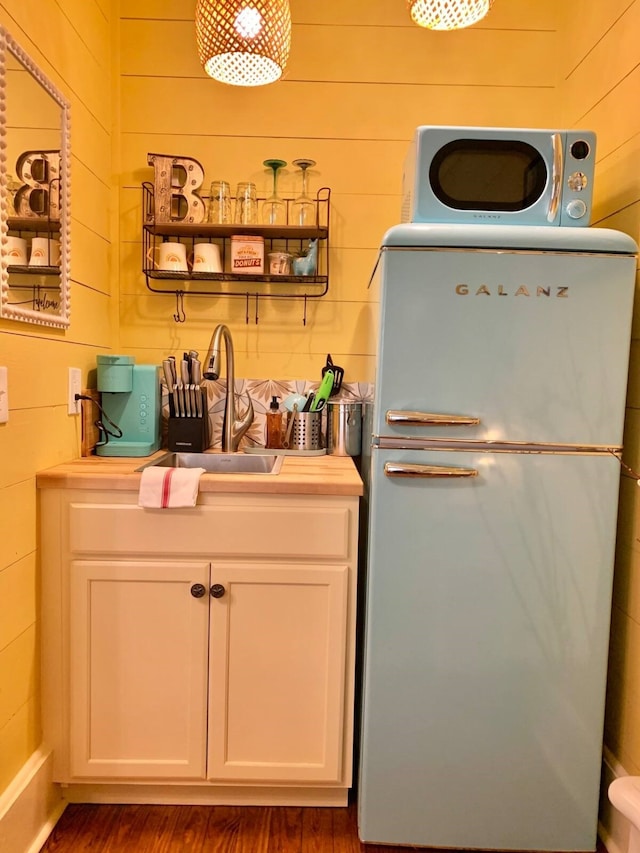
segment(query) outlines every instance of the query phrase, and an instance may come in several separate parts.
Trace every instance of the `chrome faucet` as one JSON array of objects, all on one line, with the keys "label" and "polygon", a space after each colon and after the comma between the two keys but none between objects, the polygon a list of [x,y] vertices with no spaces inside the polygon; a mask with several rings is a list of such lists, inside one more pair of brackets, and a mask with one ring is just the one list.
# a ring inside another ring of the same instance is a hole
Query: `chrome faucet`
[{"label": "chrome faucet", "polygon": [[204,365],[203,378],[210,380],[217,380],[220,375],[220,352],[221,338],[224,339],[226,358],[226,377],[227,383],[222,435],[222,450],[226,452],[236,452],[241,439],[253,421],[254,411],[251,399],[248,394],[248,409],[241,419],[236,419],[234,387],[235,376],[233,344],[231,334],[227,326],[220,323],[214,330]]}]

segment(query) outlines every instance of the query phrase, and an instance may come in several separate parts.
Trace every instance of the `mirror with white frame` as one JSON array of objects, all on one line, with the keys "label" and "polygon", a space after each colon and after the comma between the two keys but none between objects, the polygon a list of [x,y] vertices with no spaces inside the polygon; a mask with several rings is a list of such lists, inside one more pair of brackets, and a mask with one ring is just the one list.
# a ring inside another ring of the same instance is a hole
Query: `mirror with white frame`
[{"label": "mirror with white frame", "polygon": [[0,27],[0,268],[1,282],[0,317],[55,327],[68,327],[70,320],[70,284],[69,280],[70,160],[69,102],[4,28]]}]

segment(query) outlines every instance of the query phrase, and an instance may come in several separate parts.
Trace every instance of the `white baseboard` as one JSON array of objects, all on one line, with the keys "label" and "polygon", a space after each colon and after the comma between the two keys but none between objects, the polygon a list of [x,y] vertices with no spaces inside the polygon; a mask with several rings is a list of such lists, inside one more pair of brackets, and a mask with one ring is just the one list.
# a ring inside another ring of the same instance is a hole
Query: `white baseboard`
[{"label": "white baseboard", "polygon": [[605,746],[603,750],[602,776],[598,833],[608,852],[609,853],[628,853],[629,839],[629,822],[610,802],[608,798],[608,787],[614,779],[629,775],[610,750]]},{"label": "white baseboard", "polygon": [[36,750],[25,764],[7,789],[0,797],[0,850],[9,853],[38,853],[64,810],[67,802],[62,800],[58,786],[52,782],[52,753]]}]

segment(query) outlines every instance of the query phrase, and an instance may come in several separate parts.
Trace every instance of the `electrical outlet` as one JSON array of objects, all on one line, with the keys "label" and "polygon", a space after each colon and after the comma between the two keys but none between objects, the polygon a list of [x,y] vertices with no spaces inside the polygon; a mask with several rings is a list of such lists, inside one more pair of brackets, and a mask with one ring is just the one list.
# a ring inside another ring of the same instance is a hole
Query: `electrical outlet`
[{"label": "electrical outlet", "polygon": [[69,368],[68,389],[68,414],[73,415],[81,415],[81,401],[75,399],[75,394],[82,394],[81,387],[82,383],[81,370],[77,368]]},{"label": "electrical outlet", "polygon": [[8,389],[8,367],[0,367],[0,423],[6,423],[9,418]]}]

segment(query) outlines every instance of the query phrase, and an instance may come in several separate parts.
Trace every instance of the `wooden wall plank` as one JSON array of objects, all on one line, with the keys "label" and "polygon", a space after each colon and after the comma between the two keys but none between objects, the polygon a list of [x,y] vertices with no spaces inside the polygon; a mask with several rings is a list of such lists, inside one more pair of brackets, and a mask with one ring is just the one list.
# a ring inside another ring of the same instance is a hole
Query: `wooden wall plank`
[{"label": "wooden wall plank", "polygon": [[6,647],[0,651],[0,683],[7,685],[6,689],[0,692],[0,730],[8,723],[15,712],[15,708],[20,708],[31,698],[39,692],[38,668],[32,664],[39,659],[38,648],[38,639],[34,622]]},{"label": "wooden wall plank", "polygon": [[[638,0],[607,0],[607,2],[590,2],[586,3],[581,0],[565,0],[557,5],[557,23],[565,48],[561,58],[565,68],[565,76],[575,73],[585,58],[599,42],[614,44],[609,39],[610,30],[624,14],[637,4]],[[615,55],[608,55],[607,59],[616,62]],[[606,75],[606,66],[602,66],[602,72]],[[571,104],[565,104],[569,109]]]},{"label": "wooden wall plank", "polygon": [[87,0],[58,0],[58,5],[89,53],[105,73],[110,73],[112,47],[110,37],[110,19],[101,8],[98,2],[87,2]]},{"label": "wooden wall plank", "polygon": [[[80,456],[81,441],[80,428],[80,418],[67,415],[66,400],[64,405],[11,410],[9,422],[3,426],[3,437],[9,450],[3,453],[3,464],[0,470],[0,489],[30,478],[35,481],[36,472]],[[50,435],[56,435],[55,444],[44,439],[47,429],[51,430]],[[35,502],[35,485],[32,498]]]},{"label": "wooden wall plank", "polygon": [[36,584],[35,561],[35,554],[31,553],[23,559],[12,563],[0,572],[0,650],[4,648],[30,626],[34,624],[36,617],[35,588]]},{"label": "wooden wall plank", "polygon": [[[370,25],[344,26],[302,24],[293,26],[290,58],[284,79],[298,81],[332,81],[458,85],[504,85],[507,80],[509,86],[554,86],[558,70],[553,64],[540,62],[541,57],[552,52],[556,44],[555,33],[511,30],[483,30],[471,28],[444,35],[413,26],[406,28],[375,27]],[[121,27],[121,59],[123,76],[207,79],[197,59],[193,21],[177,21],[123,20]],[[177,44],[193,46],[191,50],[175,50]]]},{"label": "wooden wall plank", "polygon": [[[73,218],[71,224],[71,277],[76,283],[80,283],[94,290],[98,290],[106,295],[117,292],[115,285],[117,277],[113,269],[112,248],[111,243],[104,237],[95,233],[82,222]],[[79,251],[75,250],[80,247]]]},{"label": "wooden wall plank", "polygon": [[[171,297],[158,297],[153,294],[123,296],[121,316],[121,345],[125,351],[139,346],[160,351],[180,350],[183,344],[190,340],[188,347],[206,353],[215,325],[220,322],[228,323],[233,333],[237,376],[254,377],[261,366],[256,362],[251,373],[241,372],[240,363],[251,370],[251,359],[259,360],[266,353],[286,352],[292,355],[327,352],[351,352],[367,355],[371,353],[375,337],[375,310],[369,303],[337,301],[325,298],[307,305],[308,325],[302,325],[303,307],[302,302],[260,300],[259,305],[259,324],[254,324],[254,301],[250,301],[249,311],[250,323],[245,325],[245,299],[220,299],[201,297],[188,297],[185,301],[186,324],[174,324],[175,300]],[[354,377],[355,381],[371,381],[372,376]]]},{"label": "wooden wall plank", "polygon": [[[31,478],[18,483],[15,483],[0,491],[0,517],[11,522],[3,524],[3,534],[0,538],[0,566],[8,566],[36,551],[37,536],[36,525],[36,508],[34,499],[34,483]],[[2,677],[0,677],[0,684],[4,683]]]},{"label": "wooden wall plank", "polygon": [[106,239],[109,239],[111,223],[111,187],[105,184],[79,160],[72,156],[71,169],[72,190],[71,191],[73,216],[82,222],[89,229]]},{"label": "wooden wall plank", "polygon": [[[293,23],[324,24],[336,26],[366,24],[370,26],[401,27],[413,27],[404,2],[390,2],[386,0],[324,0],[320,3],[307,0],[290,0],[291,11]],[[496,3],[484,21],[476,26],[482,28],[535,29],[548,30],[555,28],[559,4],[553,0],[509,0],[509,2]],[[194,21],[195,0],[128,0],[122,12],[123,18],[136,18],[160,20]]]},{"label": "wooden wall plank", "polygon": [[21,770],[25,761],[25,756],[30,756],[40,744],[42,736],[40,721],[39,697],[34,697],[18,709],[4,728],[0,730],[0,754],[3,760],[0,764],[0,791],[4,790],[13,780],[14,776]]},{"label": "wooden wall plank", "polygon": [[[4,22],[14,37],[39,65],[42,69],[63,92],[73,93],[86,104],[91,104],[93,112],[104,128],[109,128],[111,119],[111,90],[104,87],[105,69],[101,67],[79,36],[72,22],[63,14],[56,0],[3,0],[2,8],[7,10]],[[82,14],[79,5],[75,13]],[[95,0],[89,0],[90,5],[95,5]]]},{"label": "wooden wall plank", "polygon": [[[36,341],[27,336],[15,334],[12,338],[3,355],[2,364],[8,368],[9,379],[10,423],[15,411],[33,409],[35,400],[38,406],[51,407],[66,405],[67,393],[67,369],[69,364],[82,370],[84,388],[87,383],[89,372],[95,370],[96,354],[102,351],[98,343],[90,345],[73,345],[71,357],[65,341],[42,338]],[[100,305],[97,299],[93,301],[93,313],[100,313]]]},{"label": "wooden wall plank", "polygon": [[526,93],[519,87],[448,86],[372,85],[352,83],[311,83],[285,82],[260,90],[237,91],[207,79],[191,80],[188,86],[182,80],[132,77],[122,79],[122,128],[124,133],[173,134],[176,126],[173,110],[158,109],[158,104],[180,104],[180,122],[184,133],[215,136],[222,131],[224,135],[353,139],[407,140],[419,124],[448,124],[545,127],[554,125],[556,113],[553,87],[527,89]]},{"label": "wooden wall plank", "polygon": [[121,156],[121,185],[139,191],[142,181],[153,181],[153,169],[147,165],[147,154],[152,152],[194,157],[205,169],[204,191],[208,191],[211,179],[228,180],[234,193],[238,180],[254,180],[261,192],[270,186],[270,171],[262,166],[264,160],[272,156],[285,160],[288,165],[278,174],[278,190],[283,197],[299,195],[301,187],[301,174],[292,161],[302,156],[314,159],[317,165],[308,171],[309,190],[314,193],[320,186],[330,186],[332,193],[352,193],[367,192],[375,195],[400,194],[402,186],[402,169],[410,139],[396,141],[357,139],[332,139],[289,137],[207,135],[155,134],[124,133],[122,137]]},{"label": "wooden wall plank", "polygon": [[[596,121],[606,127],[612,120],[615,125],[620,124],[621,114],[628,113],[626,98],[638,88],[638,68],[640,61],[640,46],[637,35],[640,30],[640,2],[635,2],[617,18],[605,36],[593,44],[567,78],[563,87],[564,98],[572,111],[572,122]],[[614,105],[611,118],[603,121],[593,115],[601,102]],[[615,44],[615,51],[610,50]],[[621,86],[620,92],[615,91]]]}]

